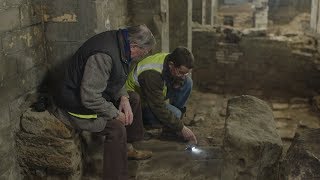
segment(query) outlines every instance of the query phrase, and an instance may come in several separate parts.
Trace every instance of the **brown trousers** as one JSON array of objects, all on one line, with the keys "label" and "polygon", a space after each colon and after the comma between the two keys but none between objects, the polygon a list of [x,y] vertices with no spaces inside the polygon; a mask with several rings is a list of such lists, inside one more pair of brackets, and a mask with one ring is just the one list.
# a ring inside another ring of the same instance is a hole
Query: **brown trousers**
[{"label": "brown trousers", "polygon": [[144,131],[143,126],[142,118],[141,103],[140,98],[138,94],[133,92],[129,92],[130,99],[129,99],[133,114],[133,123],[129,126],[124,126],[119,120],[114,120],[107,122],[106,126],[104,130],[98,133],[105,136],[104,147],[103,173],[103,180],[128,180],[127,150],[127,142],[132,142],[142,140]]}]

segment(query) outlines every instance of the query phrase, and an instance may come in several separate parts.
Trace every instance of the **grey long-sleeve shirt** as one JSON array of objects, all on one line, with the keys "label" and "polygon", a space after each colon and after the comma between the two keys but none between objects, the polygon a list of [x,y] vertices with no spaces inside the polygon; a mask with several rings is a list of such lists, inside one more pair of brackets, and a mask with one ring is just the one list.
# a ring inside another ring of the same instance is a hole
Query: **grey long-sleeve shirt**
[{"label": "grey long-sleeve shirt", "polygon": [[[102,96],[102,92],[106,89],[107,85],[107,81],[110,76],[112,68],[112,60],[110,56],[106,54],[102,53],[98,53],[89,57],[89,58],[86,64],[80,88],[80,94],[83,105],[87,108],[92,110],[98,114],[98,116],[103,116],[107,118],[107,119],[111,119],[118,116],[118,109],[114,106],[112,102],[106,101]],[[114,99],[117,99],[124,95],[128,96],[125,86],[123,86]]]}]

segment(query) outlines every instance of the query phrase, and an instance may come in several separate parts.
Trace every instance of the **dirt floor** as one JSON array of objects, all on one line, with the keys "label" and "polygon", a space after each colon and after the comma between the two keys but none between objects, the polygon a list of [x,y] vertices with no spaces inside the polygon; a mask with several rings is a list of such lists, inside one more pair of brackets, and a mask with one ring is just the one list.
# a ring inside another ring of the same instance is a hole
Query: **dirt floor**
[{"label": "dirt floor", "polygon": [[[234,95],[222,95],[193,91],[192,95],[188,103],[186,116],[183,121],[193,130],[197,137],[198,141],[198,148],[202,151],[197,154],[192,154],[185,150],[187,144],[185,142],[161,138],[160,134],[162,130],[158,129],[149,130],[153,135],[153,139],[133,144],[138,149],[153,150],[153,158],[142,161],[129,161],[129,167],[131,179],[140,180],[160,180],[164,179],[169,180],[201,179],[220,180],[221,167],[223,161],[221,148],[223,141],[227,102]],[[298,98],[284,99],[274,98],[265,100],[270,106],[273,111],[279,135],[281,136],[285,146],[283,156],[290,144],[295,132],[305,128],[313,128],[320,127],[320,115],[314,111],[310,103],[309,99]],[[102,160],[102,147],[96,147],[101,149],[101,151],[94,153],[91,160],[93,164],[101,164]],[[85,179],[99,179],[96,175],[102,170],[99,166],[90,170],[91,173],[87,175]]]}]

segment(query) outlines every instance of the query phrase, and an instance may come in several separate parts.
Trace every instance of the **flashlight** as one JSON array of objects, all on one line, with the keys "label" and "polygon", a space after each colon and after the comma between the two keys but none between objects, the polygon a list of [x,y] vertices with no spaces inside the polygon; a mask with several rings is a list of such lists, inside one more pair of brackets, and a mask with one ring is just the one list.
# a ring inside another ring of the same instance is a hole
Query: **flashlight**
[{"label": "flashlight", "polygon": [[195,144],[188,144],[185,149],[187,151],[198,154],[199,153],[202,151],[198,148],[197,148]]}]

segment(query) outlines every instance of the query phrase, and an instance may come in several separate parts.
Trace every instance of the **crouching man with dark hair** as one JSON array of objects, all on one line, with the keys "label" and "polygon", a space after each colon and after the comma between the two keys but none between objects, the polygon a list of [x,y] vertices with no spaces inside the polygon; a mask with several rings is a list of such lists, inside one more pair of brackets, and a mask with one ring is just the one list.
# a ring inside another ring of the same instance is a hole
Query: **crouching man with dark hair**
[{"label": "crouching man with dark hair", "polygon": [[193,132],[187,127],[183,123],[181,119],[186,110],[185,105],[191,92],[192,86],[192,80],[188,75],[193,67],[194,58],[191,52],[186,48],[182,47],[178,47],[171,53],[159,53],[148,57],[140,61],[133,69],[129,75],[126,85],[128,92],[135,92],[140,94],[142,101],[143,122],[147,126],[154,126],[163,125],[162,131],[164,135],[168,132],[174,132],[178,135],[181,135],[186,140],[196,144],[197,140]]}]

